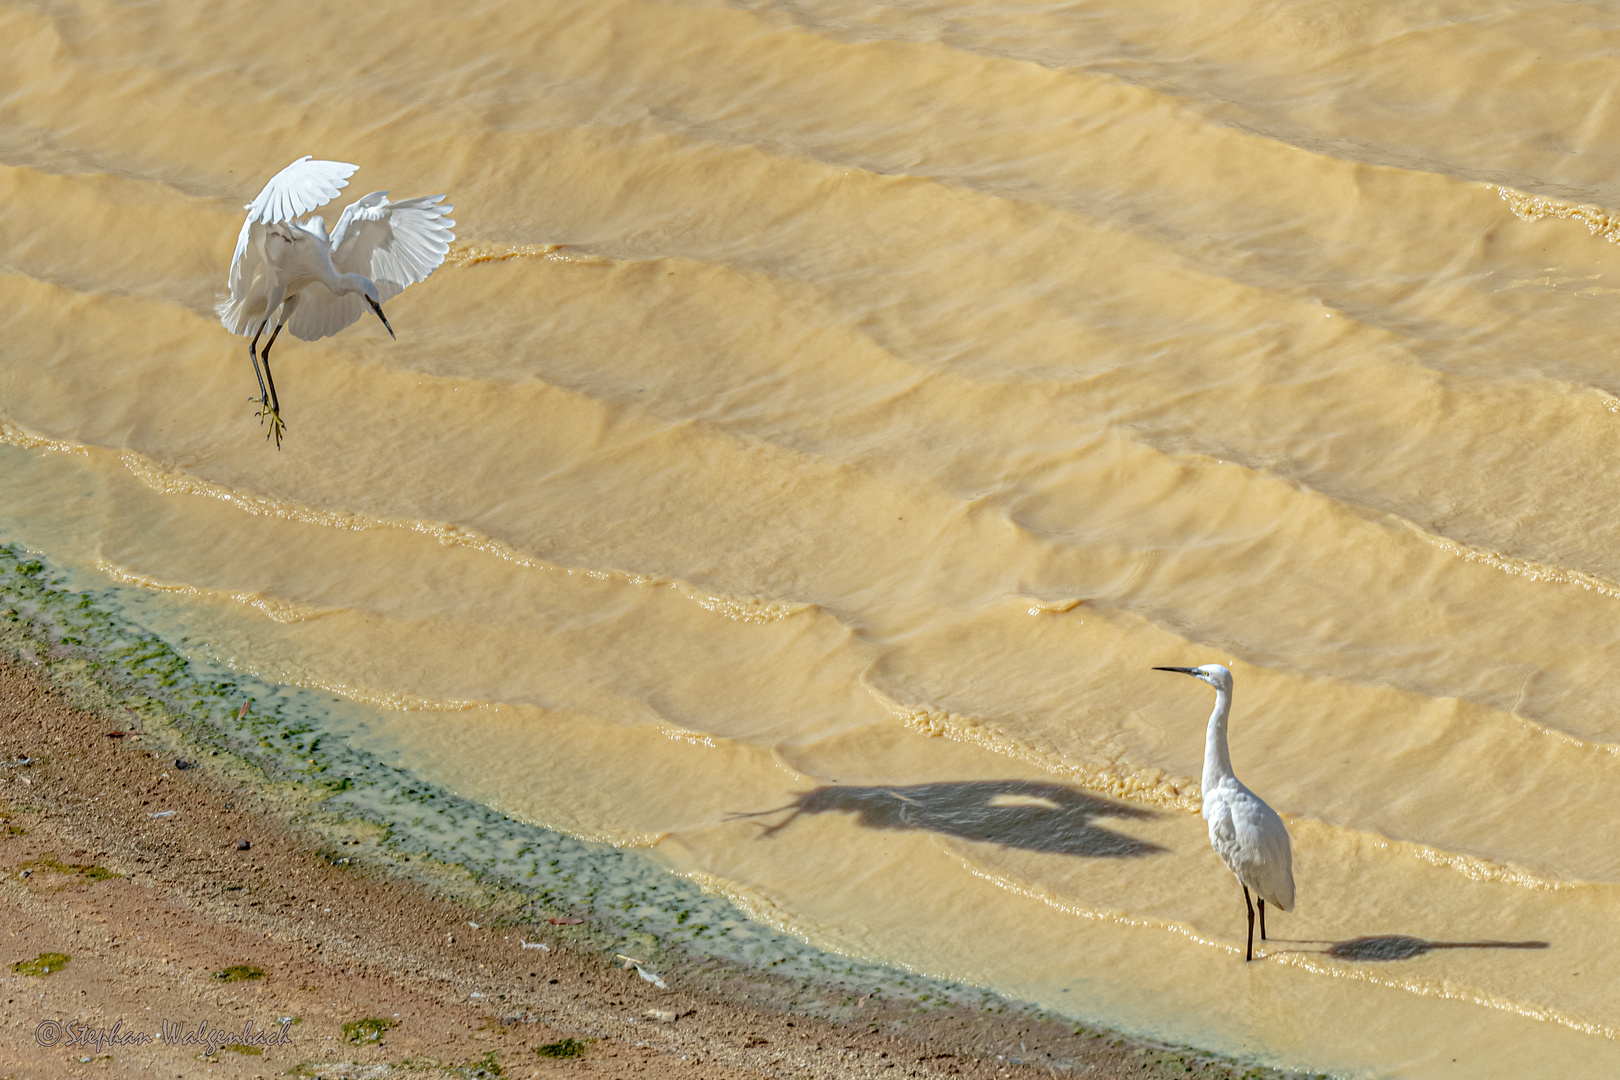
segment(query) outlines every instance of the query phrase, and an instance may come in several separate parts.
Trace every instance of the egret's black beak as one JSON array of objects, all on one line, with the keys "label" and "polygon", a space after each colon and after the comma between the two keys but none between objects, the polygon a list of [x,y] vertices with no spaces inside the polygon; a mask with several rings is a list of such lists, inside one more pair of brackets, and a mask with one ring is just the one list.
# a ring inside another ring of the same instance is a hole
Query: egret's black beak
[{"label": "egret's black beak", "polygon": [[1197,669],[1184,667],[1155,667],[1151,669],[1153,670],[1176,672],[1197,676],[1201,674]]},{"label": "egret's black beak", "polygon": [[379,303],[373,301],[368,297],[366,300],[390,334],[391,338],[397,340],[397,338],[382,311]]}]

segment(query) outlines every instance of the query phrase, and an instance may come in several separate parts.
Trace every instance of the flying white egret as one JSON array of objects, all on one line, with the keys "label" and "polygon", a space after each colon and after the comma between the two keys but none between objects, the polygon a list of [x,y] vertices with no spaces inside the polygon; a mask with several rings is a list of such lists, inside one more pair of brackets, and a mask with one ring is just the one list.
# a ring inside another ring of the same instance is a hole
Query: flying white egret
[{"label": "flying white egret", "polygon": [[[234,334],[254,337],[249,350],[260,389],[260,419],[267,417],[278,448],[284,427],[268,360],[271,348],[284,326],[301,340],[314,340],[337,333],[359,319],[368,304],[393,338],[394,334],[380,305],[431,274],[443,261],[453,235],[452,206],[440,204],[444,194],[390,202],[384,190],[369,194],[345,208],[329,236],[321,217],[296,220],[334,199],[358,167],[354,164],[316,160],[307,155],[278,172],[251,203],[237,242],[228,279],[229,293],[215,308],[224,326]],[[256,349],[260,337],[273,321],[276,327],[261,353]]]},{"label": "flying white egret", "polygon": [[1291,847],[1287,830],[1278,813],[1235,778],[1229,757],[1227,731],[1233,684],[1231,672],[1222,665],[1210,664],[1199,667],[1154,667],[1158,670],[1185,673],[1209,684],[1217,691],[1216,704],[1208,722],[1202,782],[1202,816],[1206,819],[1211,846],[1242,884],[1248,913],[1248,942],[1245,961],[1252,960],[1255,911],[1250,899],[1251,888],[1258,897],[1262,941],[1266,940],[1265,907],[1267,900],[1286,912],[1293,907],[1295,889],[1291,867]]}]

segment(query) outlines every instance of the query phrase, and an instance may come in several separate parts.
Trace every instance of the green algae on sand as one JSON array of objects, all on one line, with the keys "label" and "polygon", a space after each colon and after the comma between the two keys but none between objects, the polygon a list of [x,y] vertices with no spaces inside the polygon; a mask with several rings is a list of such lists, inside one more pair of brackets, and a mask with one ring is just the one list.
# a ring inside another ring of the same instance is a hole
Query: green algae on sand
[{"label": "green algae on sand", "polygon": [[353,1044],[362,1044],[372,1042],[380,1042],[385,1031],[396,1025],[393,1020],[380,1017],[369,1017],[343,1024],[341,1028],[344,1041]]},{"label": "green algae on sand", "polygon": [[546,1044],[536,1048],[536,1055],[545,1058],[571,1058],[583,1056],[588,1048],[588,1043],[570,1038],[562,1040]]},{"label": "green algae on sand", "polygon": [[577,944],[613,952],[632,946],[649,962],[669,966],[681,957],[718,962],[729,972],[761,971],[806,985],[791,1005],[832,1016],[848,1012],[854,1000],[838,986],[880,987],[893,999],[1005,1009],[1011,1004],[995,993],[834,954],[751,919],[729,901],[667,871],[647,854],[592,842],[512,819],[382,761],[342,735],[365,727],[373,708],[323,691],[277,685],[210,661],[201,645],[169,631],[176,643],[145,627],[185,625],[183,605],[173,597],[57,569],[42,555],[0,543],[0,650],[42,670],[79,707],[134,720],[147,742],[238,773],[237,779],[274,794],[299,824],[330,836],[352,863],[368,863],[475,895],[514,889],[528,901],[509,921],[532,926],[560,913],[589,912],[592,924],[566,934]]},{"label": "green algae on sand", "polygon": [[46,952],[31,960],[18,961],[10,966],[10,970],[16,974],[35,977],[45,977],[63,968],[72,960],[69,954]]},{"label": "green algae on sand", "polygon": [[31,871],[41,871],[92,882],[118,878],[123,876],[107,868],[92,864],[63,863],[51,852],[23,864],[20,869]]},{"label": "green algae on sand", "polygon": [[[629,950],[665,971],[682,971],[689,981],[714,980],[747,996],[762,995],[780,1009],[834,1019],[854,1019],[874,992],[910,1012],[963,1006],[995,1014],[1022,1013],[1034,1021],[1059,1018],[987,990],[834,954],[751,919],[728,900],[670,873],[644,852],[611,848],[507,817],[355,748],[347,733],[364,730],[373,708],[326,692],[271,683],[210,660],[205,646],[172,629],[187,625],[183,602],[165,594],[105,582],[99,575],[64,573],[18,545],[0,544],[0,654],[33,666],[74,706],[115,718],[145,740],[142,751],[197,760],[276,801],[293,823],[326,837],[331,864],[372,866],[425,882],[476,906],[498,904],[500,925],[537,928],[576,947],[611,954]],[[1272,1078],[1299,1074],[1241,1065],[1188,1051],[1218,1075]],[[558,1056],[578,1056],[589,1045],[566,1039],[546,1047]],[[368,1017],[385,1026],[354,1031],[364,1041],[379,1041],[389,1021]],[[577,913],[591,916],[585,925],[550,923]]]},{"label": "green algae on sand", "polygon": [[223,981],[230,982],[255,980],[264,978],[265,972],[260,968],[249,965],[234,965],[214,973],[214,978]]}]

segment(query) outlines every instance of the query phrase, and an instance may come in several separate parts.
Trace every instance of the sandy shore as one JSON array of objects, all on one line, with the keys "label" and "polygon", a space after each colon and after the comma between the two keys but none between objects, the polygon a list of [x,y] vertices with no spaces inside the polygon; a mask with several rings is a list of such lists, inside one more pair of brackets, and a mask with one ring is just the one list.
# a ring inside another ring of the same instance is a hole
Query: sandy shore
[{"label": "sandy shore", "polygon": [[518,898],[450,879],[412,880],[334,850],[329,837],[305,830],[274,791],[253,789],[229,759],[193,754],[170,733],[140,731],[138,722],[72,707],[33,664],[0,663],[0,897],[6,929],[0,1070],[7,1076],[551,1076],[658,1077],[1083,1076],[1100,1078],[1246,1074],[1241,1067],[1019,1012],[920,1007],[908,1002],[858,1001],[854,1020],[827,1020],[783,1007],[789,995],[768,977],[701,963],[657,972],[668,988],[652,984],[593,939],[589,922],[518,924]]}]

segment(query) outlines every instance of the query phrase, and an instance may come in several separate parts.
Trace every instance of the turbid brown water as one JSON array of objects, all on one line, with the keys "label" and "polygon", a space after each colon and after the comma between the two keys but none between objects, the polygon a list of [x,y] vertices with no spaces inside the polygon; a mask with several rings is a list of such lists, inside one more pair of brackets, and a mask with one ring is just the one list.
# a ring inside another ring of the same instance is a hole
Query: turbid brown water
[{"label": "turbid brown water", "polygon": [[[663,969],[671,985],[654,986],[600,947],[616,935],[599,920],[524,918],[525,893],[471,880],[444,865],[401,881],[385,852],[314,829],[297,784],[267,792],[226,756],[202,753],[191,770],[173,768],[175,751],[193,753],[178,732],[147,715],[144,732],[109,741],[105,731],[128,716],[66,708],[61,691],[97,693],[71,677],[50,688],[71,664],[13,664],[5,657],[15,638],[0,644],[0,745],[32,750],[29,766],[0,768],[0,989],[0,1067],[8,1078],[93,1075],[108,1080],[301,1077],[346,1080],[405,1075],[417,1080],[566,1077],[572,1080],[888,1080],[898,1076],[963,1080],[1050,1080],[1054,1069],[1103,1080],[1278,1080],[1281,1073],[1208,1060],[1204,1053],[1135,1042],[1020,1009],[918,1008],[913,1000],[860,990],[843,993],[710,963]],[[363,855],[334,861],[334,848]]]},{"label": "turbid brown water", "polygon": [[[389,709],[372,745],[430,778],[533,822],[634,846],[820,945],[997,988],[1078,1016],[1287,1064],[1382,1077],[1593,1075],[1620,1068],[1620,858],[1612,794],[1620,780],[1619,370],[1614,359],[1611,206],[1620,206],[1619,12],[1597,5],[640,3],[333,8],[294,1],[276,7],[17,5],[0,12],[0,389],[5,534],[121,581],[181,592],[213,656],[279,681],[330,688]],[[346,195],[450,193],[460,240],[443,270],[389,305],[397,343],[376,326],[277,347],[287,444],[264,444],[245,349],[212,318],[243,205],[273,171],[305,152],[364,165]],[[1257,964],[1242,964],[1242,894],[1208,849],[1195,811],[1206,694],[1149,667],[1214,661],[1234,668],[1233,764],[1291,825],[1300,899]]]}]

